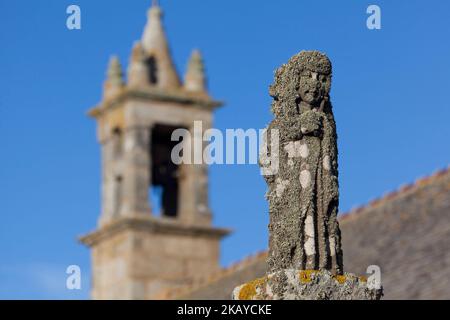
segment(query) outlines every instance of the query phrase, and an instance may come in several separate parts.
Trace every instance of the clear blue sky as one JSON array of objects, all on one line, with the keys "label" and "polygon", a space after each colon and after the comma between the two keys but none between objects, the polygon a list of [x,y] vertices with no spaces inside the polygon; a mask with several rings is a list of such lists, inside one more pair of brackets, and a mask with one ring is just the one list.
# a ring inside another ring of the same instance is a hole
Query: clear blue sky
[{"label": "clear blue sky", "polygon": [[[442,0],[350,1],[315,1],[161,0],[165,15],[165,24],[178,70],[184,72],[191,48],[201,48],[206,61],[212,95],[228,103],[216,113],[216,128],[263,128],[270,120],[268,88],[275,68],[302,49],[317,49],[328,54],[334,65],[332,100],[338,128],[340,158],[341,213],[447,165],[450,159],[450,105],[448,93],[450,88],[450,59],[449,22],[450,2]],[[88,298],[90,266],[89,251],[76,242],[76,237],[95,228],[99,213],[100,197],[100,162],[94,122],[85,115],[86,110],[99,101],[107,62],[111,54],[118,54],[123,64],[127,64],[132,44],[142,33],[150,0],[117,1],[65,0],[23,1],[1,0],[0,5],[0,135],[1,139],[0,192],[0,298]],[[256,165],[230,165],[211,167],[211,200],[216,225],[234,228],[235,233],[223,242],[222,264],[226,265],[266,247],[268,214],[264,195],[266,187]],[[76,292],[65,291],[65,268],[71,264],[81,265],[83,275],[83,290]],[[71,4],[80,5],[82,12],[82,31],[69,31],[66,27],[66,7]],[[369,4],[378,4],[382,11],[382,30],[372,32],[366,28],[366,9]]]}]

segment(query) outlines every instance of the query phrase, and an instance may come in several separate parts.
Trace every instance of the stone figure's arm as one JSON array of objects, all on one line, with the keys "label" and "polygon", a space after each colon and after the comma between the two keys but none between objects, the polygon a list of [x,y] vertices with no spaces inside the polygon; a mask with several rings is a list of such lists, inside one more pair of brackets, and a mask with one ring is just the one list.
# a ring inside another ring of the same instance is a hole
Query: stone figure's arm
[{"label": "stone figure's arm", "polygon": [[301,139],[305,135],[319,135],[323,128],[323,113],[315,110],[310,110],[296,116],[287,118],[280,121],[280,127],[281,141],[283,142],[296,141]]},{"label": "stone figure's arm", "polygon": [[300,118],[299,116],[295,116],[290,118],[283,121],[283,130],[281,134],[282,142],[296,141],[301,139],[303,136],[301,129],[301,123]]},{"label": "stone figure's arm", "polygon": [[323,117],[322,112],[319,112],[314,110],[310,110],[303,113],[299,116],[300,130],[300,132],[304,135],[317,135],[322,131],[323,127]]}]

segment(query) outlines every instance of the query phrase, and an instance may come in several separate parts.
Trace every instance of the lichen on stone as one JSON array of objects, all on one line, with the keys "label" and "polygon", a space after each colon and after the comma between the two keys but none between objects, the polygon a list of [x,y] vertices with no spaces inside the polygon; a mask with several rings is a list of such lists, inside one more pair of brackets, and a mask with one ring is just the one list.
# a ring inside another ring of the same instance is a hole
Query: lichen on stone
[{"label": "lichen on stone", "polygon": [[301,283],[310,283],[312,280],[312,275],[319,272],[318,270],[301,270],[298,274],[299,278]]},{"label": "lichen on stone", "polygon": [[254,299],[257,295],[257,291],[264,286],[267,280],[266,277],[261,277],[245,284],[240,288],[239,293],[239,300],[254,300]]},{"label": "lichen on stone", "polygon": [[363,283],[367,283],[367,277],[365,276],[359,276],[359,281],[361,281]]},{"label": "lichen on stone", "polygon": [[346,282],[347,278],[345,275],[335,275],[334,278],[338,283],[343,284]]},{"label": "lichen on stone", "polygon": [[285,269],[268,274],[266,277],[256,279],[237,288],[233,293],[233,299],[244,300],[312,300],[377,300],[381,298],[383,289],[369,288],[366,282],[360,281],[360,277],[350,273],[346,273],[342,275],[336,275],[327,270],[303,270]]}]

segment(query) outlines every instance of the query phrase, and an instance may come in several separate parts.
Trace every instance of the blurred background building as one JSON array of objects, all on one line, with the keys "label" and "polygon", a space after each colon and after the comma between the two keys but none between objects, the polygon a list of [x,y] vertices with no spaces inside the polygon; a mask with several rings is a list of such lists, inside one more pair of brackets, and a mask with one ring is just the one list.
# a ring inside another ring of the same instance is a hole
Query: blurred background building
[{"label": "blurred background building", "polygon": [[[111,59],[105,83],[102,102],[91,110],[90,115],[98,121],[98,139],[101,145],[102,165],[102,211],[96,231],[82,238],[82,242],[92,248],[92,298],[97,299],[152,299],[160,297],[163,290],[192,284],[219,270],[219,254],[220,240],[229,230],[211,227],[212,216],[208,199],[208,169],[206,164],[175,164],[171,157],[172,150],[178,142],[170,140],[175,129],[186,129],[194,136],[194,121],[201,121],[204,131],[212,126],[212,111],[222,104],[213,100],[207,93],[203,62],[199,50],[193,50],[183,82],[179,78],[174,66],[161,20],[162,14],[161,8],[155,3],[148,12],[148,21],[141,40],[135,44],[128,68],[128,76],[125,84],[121,66],[116,56]],[[159,189],[157,202],[160,208],[150,202],[155,189]],[[182,140],[190,140],[190,136],[183,136]],[[192,153],[192,160],[197,156]]]}]

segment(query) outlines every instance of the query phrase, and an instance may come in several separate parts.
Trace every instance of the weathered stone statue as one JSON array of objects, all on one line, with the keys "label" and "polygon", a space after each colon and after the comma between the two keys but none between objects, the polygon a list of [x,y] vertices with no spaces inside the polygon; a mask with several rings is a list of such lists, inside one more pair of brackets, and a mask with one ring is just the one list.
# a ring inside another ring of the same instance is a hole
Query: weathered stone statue
[{"label": "weathered stone statue", "polygon": [[[267,150],[262,154],[261,167],[267,164],[264,158],[276,159],[276,170],[270,170],[265,176],[269,189],[267,195],[270,213],[268,271],[266,276],[235,288],[232,299],[244,300],[249,299],[379,299],[383,293],[381,287],[369,286],[366,278],[343,272],[343,259],[340,230],[337,219],[339,198],[338,185],[337,143],[336,128],[329,96],[331,85],[332,62],[323,54],[316,51],[303,51],[293,57],[276,71],[274,84],[270,87],[270,94],[273,98],[272,109],[275,117],[268,127]],[[278,139],[273,140],[273,131],[278,133]]]},{"label": "weathered stone statue", "polygon": [[284,65],[276,71],[274,84],[270,88],[270,93],[273,98],[272,110],[275,116],[268,129],[278,129],[280,136],[279,169],[277,174],[265,176],[269,187],[268,198],[270,205],[269,271],[281,269],[324,269],[339,274],[343,273],[341,242],[337,216],[339,196],[338,191],[338,177],[336,129],[329,96],[331,84],[331,63],[326,56],[316,51],[304,51],[293,57]]}]

